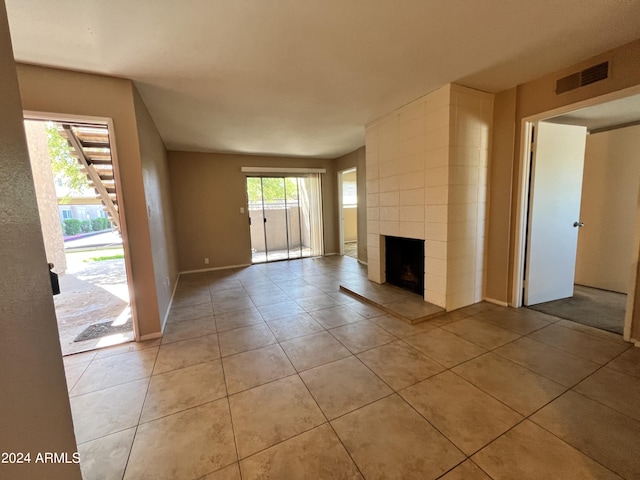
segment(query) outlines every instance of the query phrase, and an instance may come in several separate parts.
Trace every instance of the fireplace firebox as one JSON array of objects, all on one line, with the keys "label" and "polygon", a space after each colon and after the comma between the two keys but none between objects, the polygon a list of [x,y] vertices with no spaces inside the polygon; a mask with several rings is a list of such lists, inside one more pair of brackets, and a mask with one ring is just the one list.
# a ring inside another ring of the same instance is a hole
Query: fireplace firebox
[{"label": "fireplace firebox", "polygon": [[412,239],[399,237],[385,236],[385,268],[386,282],[418,294],[424,297],[424,270],[425,266],[424,245],[424,240]]}]

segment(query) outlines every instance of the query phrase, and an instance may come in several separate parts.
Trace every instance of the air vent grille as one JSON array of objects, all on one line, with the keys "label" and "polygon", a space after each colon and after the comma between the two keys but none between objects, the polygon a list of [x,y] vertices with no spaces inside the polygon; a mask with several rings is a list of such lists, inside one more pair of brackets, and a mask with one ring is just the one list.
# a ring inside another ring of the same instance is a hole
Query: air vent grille
[{"label": "air vent grille", "polygon": [[597,82],[604,79],[608,78],[608,62],[605,62],[586,69],[581,72],[581,77],[580,86],[583,86]]},{"label": "air vent grille", "polygon": [[576,73],[571,75],[564,77],[558,80],[556,86],[556,94],[560,94],[580,87],[581,80],[580,73]]},{"label": "air vent grille", "polygon": [[561,94],[608,78],[608,72],[609,62],[603,62],[603,63],[596,65],[557,80],[556,85],[556,94]]}]

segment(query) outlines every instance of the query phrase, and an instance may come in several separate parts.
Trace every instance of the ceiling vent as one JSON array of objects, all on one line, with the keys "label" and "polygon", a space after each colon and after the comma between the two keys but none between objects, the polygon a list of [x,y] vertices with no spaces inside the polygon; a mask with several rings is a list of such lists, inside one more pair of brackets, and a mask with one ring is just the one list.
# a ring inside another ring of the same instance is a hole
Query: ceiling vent
[{"label": "ceiling vent", "polygon": [[608,78],[608,72],[609,62],[604,62],[597,65],[593,66],[581,71],[567,76],[556,81],[556,94],[561,94]]}]

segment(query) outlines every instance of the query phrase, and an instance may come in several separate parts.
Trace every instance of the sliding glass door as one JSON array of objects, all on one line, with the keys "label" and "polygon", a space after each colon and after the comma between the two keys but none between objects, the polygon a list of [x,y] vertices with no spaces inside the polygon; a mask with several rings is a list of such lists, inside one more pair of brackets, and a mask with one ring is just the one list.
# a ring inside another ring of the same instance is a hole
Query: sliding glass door
[{"label": "sliding glass door", "polygon": [[308,175],[306,176],[255,176],[247,177],[247,186],[252,252],[252,263],[258,263],[322,255],[322,243],[320,183],[319,175]]}]

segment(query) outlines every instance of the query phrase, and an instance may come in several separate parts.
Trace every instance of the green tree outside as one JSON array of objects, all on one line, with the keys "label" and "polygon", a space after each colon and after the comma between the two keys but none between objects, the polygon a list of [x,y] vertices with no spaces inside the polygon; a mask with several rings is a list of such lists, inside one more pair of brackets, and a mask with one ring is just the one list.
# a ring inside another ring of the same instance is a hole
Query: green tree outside
[{"label": "green tree outside", "polygon": [[60,201],[67,204],[73,193],[80,194],[89,187],[88,181],[85,174],[81,172],[80,167],[76,158],[72,156],[72,150],[66,139],[59,134],[56,124],[52,122],[47,122],[46,126],[47,138],[52,169],[55,178],[62,181],[63,185],[69,189],[69,193]]},{"label": "green tree outside", "polygon": [[283,202],[285,199],[285,185],[286,187],[286,201],[298,201],[298,179],[294,177],[247,177],[247,190],[248,198],[250,203],[261,203],[263,195],[265,203],[272,203]]}]

